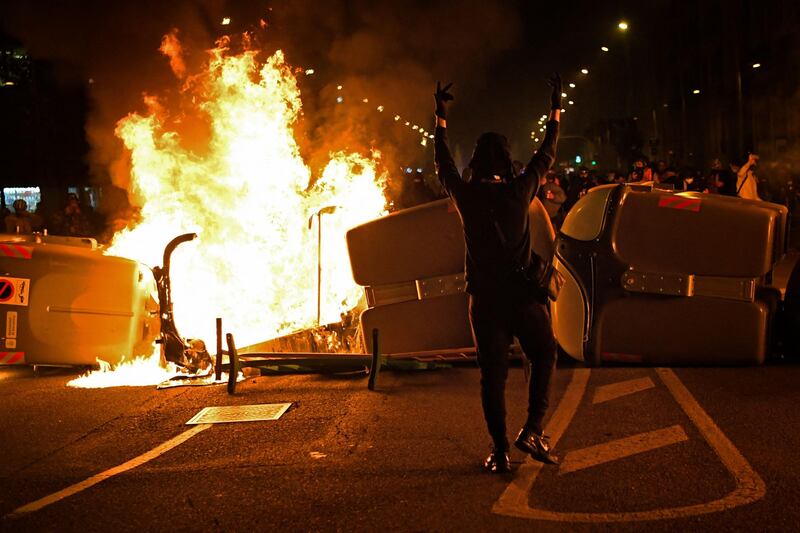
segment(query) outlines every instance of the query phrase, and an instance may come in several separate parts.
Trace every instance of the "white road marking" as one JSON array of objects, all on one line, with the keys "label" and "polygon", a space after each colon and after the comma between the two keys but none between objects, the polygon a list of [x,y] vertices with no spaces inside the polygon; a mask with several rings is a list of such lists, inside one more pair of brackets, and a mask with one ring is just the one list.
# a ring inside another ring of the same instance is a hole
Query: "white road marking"
[{"label": "white road marking", "polygon": [[83,481],[20,507],[8,514],[7,518],[15,518],[41,509],[51,504],[80,492],[116,475],[127,471],[146,463],[183,443],[200,432],[212,426],[210,424],[197,425],[143,454],[115,467],[95,475]]},{"label": "white road marking", "polygon": [[[719,512],[756,502],[766,495],[766,484],[697,402],[671,369],[659,368],[656,372],[681,407],[719,457],[736,481],[736,488],[726,496],[710,502],[685,506],[634,512],[588,513],[550,511],[529,507],[529,492],[542,468],[541,464],[529,458],[519,469],[514,479],[494,505],[492,511],[498,514],[537,520],[592,523],[648,521],[666,519],[674,519]],[[588,377],[588,369],[577,369],[567,390],[545,431],[551,433],[551,442],[555,445],[572,419],[585,390]],[[578,375],[582,370],[585,374]]]},{"label": "white road marking", "polygon": [[[526,510],[530,509],[528,503],[529,492],[541,469],[543,464],[528,457],[525,463],[520,466],[513,480],[492,508],[493,513],[515,516],[525,516]],[[563,396],[544,430],[550,437],[550,445],[554,448],[570,423],[584,394],[590,374],[590,369],[579,368],[574,370],[571,379]]]},{"label": "white road marking", "polygon": [[592,467],[688,440],[688,436],[680,425],[675,425],[670,427],[643,433],[568,452],[559,468],[559,474],[564,474]]},{"label": "white road marking", "polygon": [[650,389],[656,386],[648,376],[644,378],[634,379],[611,384],[602,386],[597,388],[593,397],[592,403],[595,404],[606,402],[624,396],[645,390]]}]

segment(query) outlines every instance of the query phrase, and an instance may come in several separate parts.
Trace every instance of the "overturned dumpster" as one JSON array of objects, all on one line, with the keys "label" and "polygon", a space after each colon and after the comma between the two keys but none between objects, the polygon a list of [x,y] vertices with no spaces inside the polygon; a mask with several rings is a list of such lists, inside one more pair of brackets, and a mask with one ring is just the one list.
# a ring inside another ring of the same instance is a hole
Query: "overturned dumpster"
[{"label": "overturned dumpster", "polygon": [[27,235],[0,235],[0,312],[3,327],[1,353],[5,364],[22,364],[68,366],[95,366],[99,357],[112,364],[141,355],[149,355],[160,328],[159,308],[154,277],[150,270],[133,260],[103,255],[93,239]]},{"label": "overturned dumpster", "polygon": [[557,241],[555,265],[567,280],[552,310],[553,326],[560,345],[569,355],[593,365],[615,362],[658,364],[761,364],[774,344],[773,327],[783,307],[780,287],[773,286],[773,273],[777,264],[784,259],[787,245],[787,209],[779,205],[724,196],[695,193],[674,193],[632,186],[612,185],[597,187],[575,205],[566,218]]},{"label": "overturned dumpster", "polygon": [[[774,267],[787,259],[787,209],[782,206],[730,197],[654,190],[649,186],[611,185],[596,188],[578,202],[569,213],[557,238],[554,265],[567,279],[556,303],[551,304],[554,333],[563,352],[592,366],[613,363],[688,365],[762,364],[782,335],[793,335],[789,327],[779,332],[775,324],[786,323],[783,288],[773,282]],[[448,199],[394,213],[350,230],[346,236],[355,281],[366,289],[368,308],[360,318],[365,338],[374,327],[381,331],[383,352],[472,349],[463,274],[464,248],[460,222]]]}]

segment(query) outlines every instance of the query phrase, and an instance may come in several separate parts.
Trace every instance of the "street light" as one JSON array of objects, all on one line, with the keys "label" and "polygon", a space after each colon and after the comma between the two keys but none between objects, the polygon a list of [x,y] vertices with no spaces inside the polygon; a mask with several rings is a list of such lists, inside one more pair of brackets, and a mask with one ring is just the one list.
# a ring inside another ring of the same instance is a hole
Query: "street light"
[{"label": "street light", "polygon": [[580,72],[585,75],[587,75],[589,73],[588,69],[584,68],[580,70]]},{"label": "street light", "polygon": [[322,248],[322,227],[321,223],[323,214],[331,214],[335,212],[338,206],[327,206],[322,208],[310,216],[308,222],[309,231],[312,227],[313,219],[316,215],[317,219],[318,231],[317,256],[318,261],[317,270],[317,325],[321,326],[321,307],[322,265],[322,258],[321,254]]},{"label": "street light", "polygon": [[752,66],[753,69],[756,69],[761,67],[761,64],[759,63],[754,63]]},{"label": "street light", "polygon": [[701,93],[700,89],[695,89],[691,92],[696,95]]},{"label": "street light", "polygon": [[609,48],[605,46],[602,46],[601,49],[604,52],[609,52]]},{"label": "street light", "polygon": [[628,30],[628,23],[625,21],[620,21],[618,24],[618,28],[623,32]]},{"label": "street light", "polygon": [[575,88],[576,87],[575,83],[569,83],[569,87],[571,88]]}]

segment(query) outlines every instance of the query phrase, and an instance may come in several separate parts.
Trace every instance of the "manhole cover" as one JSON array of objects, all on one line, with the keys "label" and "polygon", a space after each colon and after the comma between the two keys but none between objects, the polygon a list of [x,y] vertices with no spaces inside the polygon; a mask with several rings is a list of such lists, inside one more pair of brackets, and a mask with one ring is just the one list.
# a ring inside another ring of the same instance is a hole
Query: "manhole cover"
[{"label": "manhole cover", "polygon": [[273,420],[279,419],[289,408],[293,404],[289,403],[279,403],[277,404],[269,404],[211,407],[204,408],[200,411],[185,424],[189,425],[214,423],[247,422]]}]

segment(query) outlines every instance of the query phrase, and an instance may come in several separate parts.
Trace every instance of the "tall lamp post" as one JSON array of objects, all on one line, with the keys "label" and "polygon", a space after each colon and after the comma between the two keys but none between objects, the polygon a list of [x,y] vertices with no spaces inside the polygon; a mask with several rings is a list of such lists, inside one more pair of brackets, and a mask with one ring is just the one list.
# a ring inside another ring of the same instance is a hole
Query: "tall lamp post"
[{"label": "tall lamp post", "polygon": [[331,214],[335,212],[338,206],[327,206],[320,209],[309,217],[308,223],[309,231],[311,228],[313,223],[313,219],[316,215],[318,224],[317,267],[317,326],[321,325],[321,304],[322,258],[321,254],[322,240],[322,226],[321,222],[323,214]]}]

